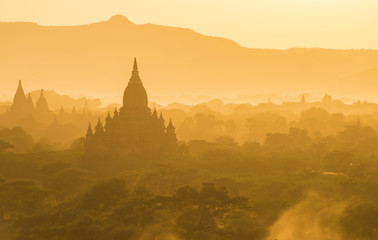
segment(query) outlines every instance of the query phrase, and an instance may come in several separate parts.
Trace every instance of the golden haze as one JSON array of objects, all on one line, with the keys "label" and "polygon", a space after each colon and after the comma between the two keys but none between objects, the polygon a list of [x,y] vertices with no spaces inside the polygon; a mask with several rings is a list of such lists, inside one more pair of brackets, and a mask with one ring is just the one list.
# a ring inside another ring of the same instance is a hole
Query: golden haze
[{"label": "golden haze", "polygon": [[255,49],[245,48],[230,40],[202,35],[191,30],[150,24],[136,25],[123,16],[117,15],[106,21],[81,26],[53,27],[42,26],[32,23],[0,23],[0,31],[4,37],[0,38],[0,77],[3,91],[12,94],[18,79],[23,79],[27,89],[37,89],[42,86],[47,89],[51,89],[68,94],[106,97],[119,94],[117,90],[125,86],[128,74],[128,68],[134,56],[140,58],[140,65],[143,70],[143,78],[147,89],[153,90],[153,95],[164,96],[190,94],[218,96],[235,96],[241,94],[272,93],[296,95],[305,91],[320,96],[328,93],[337,96],[356,98],[375,99],[377,90],[372,86],[378,74],[378,51],[370,50],[293,49],[283,50]]},{"label": "golden haze", "polygon": [[[279,50],[245,48],[230,40],[206,36],[187,29],[148,24],[137,25],[119,14],[107,21],[77,26],[43,26],[30,22],[0,23],[0,80],[1,92],[13,94],[13,101],[0,101],[0,240],[203,240],[207,239],[242,240],[378,240],[378,103],[364,100],[377,97],[378,50],[343,50],[299,48]],[[168,1],[149,1],[149,6],[139,10],[175,12],[174,22],[181,26],[182,13],[203,15],[203,6],[209,6],[206,18],[197,17],[194,22],[214,21],[219,29],[233,26],[235,18],[244,18],[233,8],[227,9],[234,19],[222,15],[222,23],[212,18],[231,3],[247,13],[247,4],[267,5],[274,16],[259,24],[267,34],[255,40],[285,45],[289,39],[322,41],[341,48],[361,38],[362,45],[375,38],[364,38],[369,27],[360,20],[370,20],[372,8],[359,18],[336,18],[350,11],[355,14],[364,9],[369,1],[282,0],[196,1]],[[52,0],[18,1],[0,0],[0,14],[15,3],[24,3],[17,14],[10,10],[4,17],[29,17],[36,13],[41,19],[78,21],[106,14],[115,2],[126,7],[127,1],[56,1]],[[169,95],[206,94],[213,96],[247,94],[243,103],[203,97],[201,103],[178,103]],[[72,6],[85,9],[81,16],[55,14],[59,6],[64,14]],[[272,93],[297,95],[280,102],[266,97]],[[154,102],[153,94],[170,99],[166,106]],[[105,96],[120,96],[109,104],[97,99]],[[347,102],[336,96],[361,97]],[[80,94],[98,98],[94,99],[71,97]],[[251,101],[254,94],[260,94],[258,103]],[[336,36],[344,31],[354,36],[349,39],[345,35]],[[292,20],[299,16],[304,20],[293,24]],[[110,2],[103,9],[98,6]],[[155,5],[164,2],[172,5]],[[245,28],[238,26],[239,33]]]},{"label": "golden haze", "polygon": [[101,21],[115,14],[123,14],[137,24],[154,23],[162,25],[189,28],[204,34],[229,38],[247,47],[284,49],[294,47],[312,47],[346,49],[359,48],[378,49],[378,36],[376,30],[378,2],[374,0],[236,0],[232,1],[222,0],[161,0],[157,1],[147,0],[132,1],[128,0],[67,0],[63,1],[53,0],[1,0],[0,5],[0,21],[21,21],[36,22],[43,25],[78,25]]}]

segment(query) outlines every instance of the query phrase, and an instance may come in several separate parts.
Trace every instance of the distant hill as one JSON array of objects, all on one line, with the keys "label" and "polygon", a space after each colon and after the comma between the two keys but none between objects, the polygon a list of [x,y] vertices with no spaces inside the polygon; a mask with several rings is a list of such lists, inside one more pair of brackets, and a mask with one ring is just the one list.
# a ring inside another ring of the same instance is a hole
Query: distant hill
[{"label": "distant hill", "polygon": [[378,68],[378,51],[372,50],[291,49],[285,50],[255,49],[245,48],[230,40],[222,38],[205,36],[188,29],[160,26],[151,24],[135,25],[125,17],[117,15],[107,21],[79,26],[41,26],[34,23],[21,22],[13,23],[0,23],[0,91],[14,93],[18,79],[22,79],[26,89],[46,88],[69,94],[83,94],[95,97],[121,96],[129,78],[134,56],[138,57],[142,79],[150,96],[172,96],[185,94],[223,96],[263,93],[296,94],[303,92],[314,94],[339,94],[356,97],[362,94],[373,96],[378,94],[378,84],[371,84],[371,78],[361,78],[357,81],[348,80],[348,84],[344,84],[343,79],[352,79],[351,76]]},{"label": "distant hill", "polygon": [[352,74],[346,77],[339,80],[340,85],[344,87],[341,88],[342,91],[348,92],[352,91],[359,95],[363,96],[364,94],[369,95],[378,95],[377,89],[378,79],[378,68],[374,68],[376,69],[371,69],[364,71]]}]

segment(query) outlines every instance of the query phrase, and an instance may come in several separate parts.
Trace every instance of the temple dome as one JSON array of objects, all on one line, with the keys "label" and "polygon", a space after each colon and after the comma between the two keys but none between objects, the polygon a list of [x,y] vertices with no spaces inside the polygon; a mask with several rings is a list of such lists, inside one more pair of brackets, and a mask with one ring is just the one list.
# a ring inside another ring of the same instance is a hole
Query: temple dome
[{"label": "temple dome", "polygon": [[123,107],[127,109],[128,108],[147,108],[148,106],[148,99],[146,91],[140,78],[139,75],[136,59],[134,59],[134,63],[132,75],[126,88],[124,92],[123,101]]}]

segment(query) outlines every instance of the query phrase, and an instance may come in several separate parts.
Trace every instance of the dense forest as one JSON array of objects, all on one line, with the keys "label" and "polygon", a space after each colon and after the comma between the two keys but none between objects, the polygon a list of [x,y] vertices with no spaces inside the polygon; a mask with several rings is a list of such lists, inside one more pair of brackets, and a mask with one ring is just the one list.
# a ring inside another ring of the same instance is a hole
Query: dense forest
[{"label": "dense forest", "polygon": [[[72,140],[69,147],[54,149],[54,142],[41,142],[21,127],[3,127],[0,131],[0,239],[34,240],[53,239],[96,239],[100,240],[141,239],[258,239],[266,240],[327,239],[361,240],[378,238],[378,155],[378,136],[375,113],[356,114],[355,110],[343,113],[335,108],[309,106],[293,111],[278,111],[273,104],[265,104],[262,110],[244,105],[228,106],[215,101],[191,107],[189,111],[182,109],[162,109],[164,115],[177,121],[178,153],[171,157],[132,155],[122,158],[85,154],[83,136]],[[222,112],[218,108],[230,108],[230,113]],[[60,132],[51,132],[52,137]],[[216,103],[219,111],[212,107]]]}]

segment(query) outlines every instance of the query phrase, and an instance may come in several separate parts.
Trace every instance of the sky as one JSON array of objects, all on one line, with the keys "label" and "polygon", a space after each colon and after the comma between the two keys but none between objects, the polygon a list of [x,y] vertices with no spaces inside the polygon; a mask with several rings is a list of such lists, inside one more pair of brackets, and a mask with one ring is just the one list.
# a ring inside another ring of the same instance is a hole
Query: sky
[{"label": "sky", "polygon": [[152,23],[162,25],[187,28],[206,35],[223,37],[234,40],[242,46],[254,48],[264,48],[285,49],[294,47],[350,49],[378,49],[378,0],[372,0],[218,0],[0,0],[0,21],[4,22],[15,21],[29,21],[44,25],[78,25],[107,20],[113,15],[122,14],[136,24]]}]

